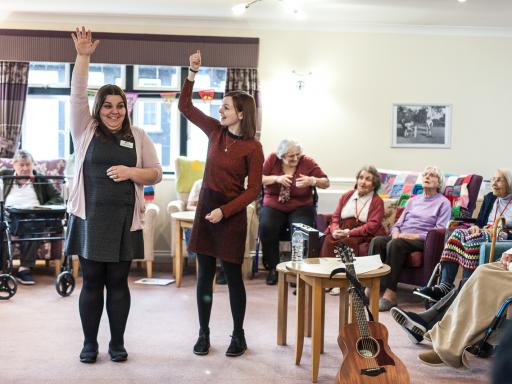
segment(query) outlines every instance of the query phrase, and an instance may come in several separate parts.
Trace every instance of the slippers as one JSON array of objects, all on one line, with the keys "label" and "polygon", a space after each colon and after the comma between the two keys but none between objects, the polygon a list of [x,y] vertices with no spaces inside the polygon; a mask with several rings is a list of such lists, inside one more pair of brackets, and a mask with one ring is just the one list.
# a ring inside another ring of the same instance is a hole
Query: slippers
[{"label": "slippers", "polygon": [[384,298],[380,298],[379,301],[379,312],[384,312],[388,311],[392,308],[397,306],[397,303],[394,303]]}]

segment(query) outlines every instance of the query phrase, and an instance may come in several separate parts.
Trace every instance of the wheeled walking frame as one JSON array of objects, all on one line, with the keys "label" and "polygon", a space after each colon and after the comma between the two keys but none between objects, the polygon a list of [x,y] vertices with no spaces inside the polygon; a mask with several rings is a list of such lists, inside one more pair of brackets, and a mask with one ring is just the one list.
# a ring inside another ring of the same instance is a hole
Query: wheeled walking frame
[{"label": "wheeled walking frame", "polygon": [[[60,180],[64,185],[65,181],[65,176],[37,176],[37,181],[31,176],[9,176],[0,176],[0,267],[0,300],[8,300],[16,294],[17,288],[17,282],[13,275],[13,246],[15,242],[64,240],[64,231],[66,220],[66,211],[64,206],[46,206],[42,205],[28,208],[13,208],[5,206],[4,195],[4,180],[27,179],[33,180],[33,184],[43,184],[48,183],[52,180]],[[63,297],[71,294],[75,286],[75,280],[72,274],[72,263],[65,257],[60,272],[55,281],[57,292]],[[16,237],[23,234],[22,238]]]}]

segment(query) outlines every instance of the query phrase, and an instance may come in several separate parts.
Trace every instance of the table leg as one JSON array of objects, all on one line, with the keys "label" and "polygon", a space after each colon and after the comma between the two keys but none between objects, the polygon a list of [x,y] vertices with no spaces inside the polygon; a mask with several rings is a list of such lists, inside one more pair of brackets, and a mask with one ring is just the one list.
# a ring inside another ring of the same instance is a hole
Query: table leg
[{"label": "table leg", "polygon": [[347,323],[348,317],[348,307],[349,303],[348,298],[348,293],[345,286],[340,288],[339,303],[339,332],[341,332],[344,327]]},{"label": "table leg", "polygon": [[176,282],[176,286],[178,289],[181,285],[181,282],[183,270],[182,262],[183,256],[182,244],[183,234],[183,229],[181,225],[181,221],[176,219],[176,226],[175,251],[176,253],[174,259],[174,274]]},{"label": "table leg", "polygon": [[312,299],[312,343],[312,382],[315,383],[317,382],[319,367],[321,347],[321,340],[322,332],[321,328],[322,322],[322,297],[324,293],[322,287],[321,279],[315,278],[313,282]]},{"label": "table leg", "polygon": [[311,333],[312,323],[311,325],[312,317],[312,305],[311,294],[312,290],[311,286],[307,285],[306,284],[305,291],[305,320],[304,324],[305,328],[305,336],[307,337],[311,337]]},{"label": "table leg", "polygon": [[301,279],[299,274],[297,274],[296,282],[296,299],[297,303],[296,308],[296,339],[295,356],[295,360],[296,366],[300,364],[303,349],[304,339],[304,326],[305,304],[305,282]]},{"label": "table leg", "polygon": [[288,298],[288,284],[286,280],[286,273],[279,271],[278,274],[278,309],[277,332],[277,345],[286,345],[287,333],[287,320]]},{"label": "table leg", "polygon": [[372,278],[370,283],[371,283],[369,303],[369,307],[372,313],[375,322],[379,322],[379,310],[380,286],[380,277],[376,277],[378,278]]},{"label": "table leg", "polygon": [[321,311],[321,352],[323,355],[324,351],[324,346],[325,320],[325,291],[322,287]]}]

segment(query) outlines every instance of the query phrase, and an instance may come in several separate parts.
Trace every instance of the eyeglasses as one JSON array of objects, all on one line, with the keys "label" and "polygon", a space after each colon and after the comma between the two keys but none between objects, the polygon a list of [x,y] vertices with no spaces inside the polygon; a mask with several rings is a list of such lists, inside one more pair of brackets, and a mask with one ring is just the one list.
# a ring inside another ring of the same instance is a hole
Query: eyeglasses
[{"label": "eyeglasses", "polygon": [[423,179],[424,178],[429,177],[434,177],[439,179],[439,177],[436,173],[430,172],[426,172],[422,174]]},{"label": "eyeglasses", "polygon": [[286,154],[284,157],[287,159],[300,158],[301,154],[299,153],[297,154],[289,154],[291,155]]}]

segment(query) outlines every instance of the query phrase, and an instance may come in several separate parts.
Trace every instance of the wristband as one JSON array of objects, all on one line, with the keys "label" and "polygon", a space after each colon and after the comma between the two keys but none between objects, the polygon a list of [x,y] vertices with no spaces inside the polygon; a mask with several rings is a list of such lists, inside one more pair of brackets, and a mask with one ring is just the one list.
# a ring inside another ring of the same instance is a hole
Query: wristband
[{"label": "wristband", "polygon": [[195,70],[190,67],[189,66],[189,71],[193,72],[194,73],[198,73],[199,71],[200,70]]}]

